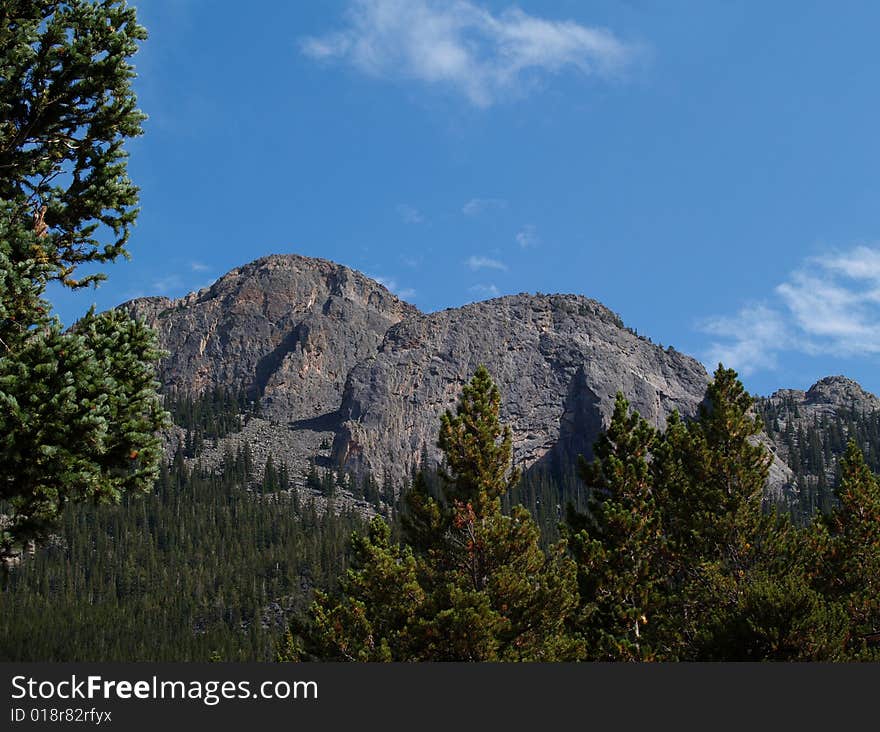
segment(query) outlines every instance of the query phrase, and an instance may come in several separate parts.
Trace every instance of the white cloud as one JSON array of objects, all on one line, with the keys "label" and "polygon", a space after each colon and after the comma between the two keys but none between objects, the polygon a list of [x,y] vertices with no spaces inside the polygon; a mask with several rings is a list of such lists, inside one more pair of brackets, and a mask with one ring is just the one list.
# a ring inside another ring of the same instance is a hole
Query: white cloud
[{"label": "white cloud", "polygon": [[711,371],[720,363],[736,369],[745,376],[763,369],[773,369],[777,366],[776,351],[785,346],[789,338],[786,325],[780,313],[762,304],[743,307],[735,316],[710,318],[701,323],[700,329],[707,333],[723,340],[712,342],[703,360]]},{"label": "white cloud", "polygon": [[507,271],[507,266],[501,261],[491,258],[483,256],[471,256],[464,262],[471,270],[492,269],[503,271]]},{"label": "white cloud", "polygon": [[776,291],[793,317],[798,327],[809,334],[841,341],[866,335],[875,327],[865,321],[871,319],[871,314],[865,311],[864,294],[847,287],[845,283],[840,283],[827,271],[814,272],[798,271],[792,274],[790,280],[777,286]]},{"label": "white cloud", "polygon": [[859,246],[848,252],[831,254],[813,259],[827,270],[838,272],[852,278],[880,281],[880,250],[872,249],[865,246]]},{"label": "white cloud", "polygon": [[414,297],[416,294],[416,290],[408,287],[400,287],[394,278],[372,275],[366,275],[377,282],[396,295],[400,298],[405,300]]},{"label": "white cloud", "polygon": [[536,227],[532,225],[525,225],[516,235],[516,240],[520,247],[524,249],[534,247],[540,244],[540,238],[538,237]]},{"label": "white cloud", "polygon": [[374,280],[387,289],[394,292],[397,288],[397,284],[396,280],[382,276],[372,275],[367,276]]},{"label": "white cloud", "polygon": [[183,288],[183,282],[180,276],[176,274],[171,274],[154,280],[152,284],[152,294],[167,295],[181,291]]},{"label": "white cloud", "polygon": [[490,283],[488,284],[477,284],[470,287],[468,291],[478,296],[487,298],[496,297],[500,294],[499,290],[495,284]]},{"label": "white cloud", "polygon": [[203,262],[197,261],[192,261],[190,264],[191,270],[195,272],[205,272],[209,271],[213,268]]},{"label": "white cloud", "polygon": [[706,365],[713,367],[720,361],[747,375],[757,370],[775,368],[778,353],[785,351],[840,356],[867,356],[880,353],[880,249],[860,246],[848,251],[808,258],[773,290],[773,300],[744,307],[734,316],[709,318],[698,325],[701,330],[719,339],[711,342],[705,358]]},{"label": "white cloud", "polygon": [[462,212],[468,216],[477,216],[493,210],[505,209],[509,203],[505,199],[495,198],[473,198],[462,207]]},{"label": "white cloud", "polygon": [[609,30],[568,21],[550,20],[530,15],[515,6],[496,14],[469,0],[351,0],[346,16],[346,26],[338,32],[301,39],[300,47],[304,54],[316,60],[346,62],[362,72],[378,78],[406,78],[430,84],[444,85],[462,94],[475,106],[486,107],[501,99],[518,93],[540,73],[555,73],[570,67],[583,73],[607,78],[617,75],[633,59],[635,48],[621,41]]},{"label": "white cloud", "polygon": [[406,204],[400,204],[397,208],[397,212],[403,221],[410,224],[419,224],[424,222],[424,217],[418,209]]}]

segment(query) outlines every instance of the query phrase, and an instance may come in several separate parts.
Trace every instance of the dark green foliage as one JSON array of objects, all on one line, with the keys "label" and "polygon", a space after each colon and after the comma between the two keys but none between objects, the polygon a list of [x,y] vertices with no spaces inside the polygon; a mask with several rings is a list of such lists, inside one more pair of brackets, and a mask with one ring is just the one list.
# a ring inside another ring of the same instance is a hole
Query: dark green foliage
[{"label": "dark green foliage", "polygon": [[337,484],[332,470],[327,469],[324,472],[321,479],[320,491],[322,495],[331,500],[335,496]]},{"label": "dark green foliage", "polygon": [[51,280],[76,288],[103,278],[98,272],[75,280],[76,269],[82,264],[107,262],[126,255],[125,245],[136,216],[137,190],[127,176],[124,142],[140,133],[143,116],[136,108],[131,85],[133,70],[129,61],[146,32],[137,24],[134,10],[121,2],[11,0],[0,5],[0,332],[0,512],[3,516],[0,557],[5,567],[30,541],[41,540],[54,528],[67,502],[117,502],[124,491],[148,489],[158,471],[158,430],[166,421],[154,389],[153,366],[159,355],[153,332],[120,313],[87,314],[71,332],[64,332],[43,295]]},{"label": "dark green foliage", "polygon": [[444,493],[448,501],[467,501],[477,504],[487,504],[501,497],[518,480],[518,471],[512,471],[512,437],[510,427],[501,425],[498,417],[501,399],[500,393],[485,367],[480,366],[471,381],[464,386],[455,416],[447,411],[441,418],[438,446],[443,451],[446,463],[442,474],[445,484]]},{"label": "dark green foliage", "polygon": [[316,592],[307,625],[301,626],[306,640],[298,642],[304,651],[291,659],[288,652],[286,660],[301,660],[313,657],[333,661],[373,661],[414,660],[410,625],[416,621],[418,609],[424,601],[424,595],[417,578],[416,563],[411,551],[391,543],[389,526],[381,519],[376,518],[364,536],[356,532],[351,539],[352,565],[342,583],[342,597],[338,600],[323,592]]},{"label": "dark green foliage", "polygon": [[195,457],[205,439],[215,441],[240,431],[254,410],[253,403],[248,401],[244,391],[234,393],[227,389],[218,387],[197,395],[181,393],[171,388],[164,396],[164,407],[169,412],[172,422],[186,430],[186,447],[187,457]]},{"label": "dark green foliage", "polygon": [[581,465],[580,507],[568,511],[567,542],[548,543],[525,507],[501,503],[543,484],[541,503],[561,495],[546,474],[529,482],[511,480],[509,434],[498,421],[498,390],[482,373],[470,383],[456,413],[444,417],[444,469],[432,470],[425,456],[409,490],[395,498],[389,484],[364,475],[359,489],[346,477],[309,466],[311,488],[373,493],[393,525],[379,516],[366,527],[356,514],[316,513],[314,502],[300,502],[283,461],[271,455],[257,484],[248,445],[227,453],[219,473],[187,469],[182,450],[162,470],[155,491],[146,497],[124,495],[121,505],[78,505],[64,514],[63,534],[10,571],[0,601],[0,614],[17,621],[0,625],[0,654],[4,660],[493,660],[877,660],[880,622],[880,488],[854,442],[840,463],[840,485],[832,513],[802,528],[761,500],[768,457],[753,438],[757,429],[750,400],[733,372],[719,367],[700,418],[686,424],[673,414],[662,433],[650,428],[619,395],[609,428],[595,444],[593,463]]},{"label": "dark green foliage", "polygon": [[0,541],[0,557],[17,555],[22,540],[44,540],[67,503],[88,500],[97,503],[115,502],[127,490],[148,490],[157,476],[161,449],[155,433],[166,423],[156,395],[152,363],[158,358],[153,332],[116,310],[97,316],[90,312],[72,333],[64,333],[54,324],[41,337],[23,339],[14,358],[0,358],[0,500],[0,506],[9,516]]},{"label": "dark green foliage", "polygon": [[762,503],[770,457],[754,437],[763,425],[751,415],[752,401],[733,371],[719,366],[707,394],[707,404],[696,421],[686,425],[673,417],[655,450],[652,468],[668,548],[664,605],[656,629],[656,646],[664,657],[698,660],[827,660],[837,658],[845,630],[839,608],[813,589],[810,580],[811,557],[804,536],[787,519]]},{"label": "dark green foliage", "polygon": [[[499,497],[523,490],[523,483],[512,484],[506,468],[510,454],[498,449],[510,436],[496,421],[498,398],[490,381],[474,378],[455,415],[447,414],[442,423],[443,470],[433,471],[424,464],[401,501],[402,544],[380,519],[353,542],[353,561],[339,597],[320,594],[308,620],[287,641],[286,659],[329,658],[340,660],[511,660],[576,658],[611,660],[831,660],[874,657],[878,619],[876,577],[880,575],[880,513],[877,483],[853,452],[843,463],[841,507],[829,522],[800,528],[762,499],[770,457],[755,438],[761,424],[752,413],[752,401],[733,371],[718,367],[699,418],[687,424],[672,414],[663,433],[654,431],[618,397],[609,430],[595,443],[593,463],[581,465],[583,507],[569,509],[565,531],[576,564],[579,601],[575,607],[569,567],[562,559],[563,542],[541,553],[539,531],[521,506],[502,512]],[[547,503],[559,497],[558,485],[547,479]]]},{"label": "dark green foliage", "polygon": [[687,472],[686,480],[670,484],[669,496],[683,515],[689,516],[689,520],[678,527],[682,532],[671,535],[684,550],[712,554],[723,551],[739,528],[735,523],[742,512],[760,513],[771,458],[763,446],[752,443],[751,438],[760,432],[762,423],[751,414],[752,399],[739,381],[735,371],[718,366],[707,392],[707,405],[701,407],[699,419],[688,426],[687,439],[678,444],[678,457]]},{"label": "dark green foliage", "polygon": [[268,494],[275,493],[282,490],[286,490],[287,486],[282,486],[280,474],[279,470],[275,468],[273,457],[270,454],[264,467],[262,483],[260,489],[263,494]]},{"label": "dark green foliage", "polygon": [[439,485],[423,475],[407,494],[402,544],[396,543],[386,522],[376,518],[367,534],[352,537],[353,564],[341,586],[341,596],[317,595],[308,620],[298,625],[306,657],[364,661],[419,660],[571,660],[580,654],[581,644],[567,626],[577,604],[575,564],[565,557],[564,541],[553,547],[548,555],[541,549],[539,531],[524,507],[516,506],[508,516],[502,512],[501,497],[517,480],[511,468],[511,432],[499,422],[500,393],[482,366],[464,390],[455,415],[447,412],[442,418],[438,444],[446,455]]},{"label": "dark green foliage", "polygon": [[630,414],[628,401],[618,392],[610,426],[595,443],[593,463],[581,462],[581,474],[584,482],[591,490],[587,513],[580,513],[570,507],[568,518],[571,549],[578,562],[578,575],[581,604],[578,624],[587,639],[587,651],[590,657],[599,660],[651,660],[653,652],[643,637],[644,629],[659,605],[658,588],[662,577],[660,566],[664,543],[661,527],[660,507],[656,500],[648,457],[655,439],[655,431],[636,413]]},{"label": "dark green foliage", "polygon": [[[141,124],[145,117],[137,108],[131,84],[135,72],[129,61],[147,34],[137,22],[135,9],[120,1],[92,2],[85,0],[9,0],[0,6],[0,166],[0,200],[10,205],[4,216],[36,222],[36,239],[17,238],[9,243],[9,255],[14,264],[34,258],[51,265],[50,277],[76,287],[104,278],[96,273],[77,281],[71,277],[81,263],[111,261],[126,253],[124,248],[137,214],[137,190],[127,175],[125,141],[142,133]],[[111,233],[109,243],[98,237]]]},{"label": "dark green foliage", "polygon": [[357,514],[317,514],[312,505],[298,513],[292,499],[257,500],[241,487],[241,468],[234,459],[216,474],[186,469],[180,454],[171,465],[164,465],[156,489],[147,495],[127,495],[119,505],[75,506],[64,514],[60,537],[10,571],[0,598],[0,659],[7,661],[190,661],[209,660],[213,655],[227,661],[271,661],[282,628],[283,614],[307,608],[313,588],[331,586],[345,566],[345,548],[351,531],[362,524]]},{"label": "dark green foliage", "polygon": [[577,511],[585,513],[590,493],[589,489],[579,477],[576,465],[553,469],[538,465],[524,472],[520,479],[502,498],[503,510],[508,514],[514,505],[522,505],[527,508],[540,529],[542,541],[545,550],[561,538],[560,528],[566,517],[566,507],[571,506]]},{"label": "dark green foliage", "polygon": [[844,644],[849,631],[846,617],[841,606],[814,588],[811,581],[811,567],[816,558],[803,547],[786,546],[798,538],[780,532],[768,539],[741,575],[726,572],[706,575],[711,578],[712,590],[726,600],[706,615],[694,635],[695,658],[706,660],[749,661],[830,661],[845,660]]},{"label": "dark green foliage", "polygon": [[841,603],[849,619],[850,629],[847,647],[849,652],[859,658],[880,659],[876,638],[880,630],[880,485],[867,466],[862,452],[855,441],[851,440],[841,461],[841,476],[837,491],[837,506],[827,518],[816,520],[817,553],[821,568],[816,574],[820,589]]}]

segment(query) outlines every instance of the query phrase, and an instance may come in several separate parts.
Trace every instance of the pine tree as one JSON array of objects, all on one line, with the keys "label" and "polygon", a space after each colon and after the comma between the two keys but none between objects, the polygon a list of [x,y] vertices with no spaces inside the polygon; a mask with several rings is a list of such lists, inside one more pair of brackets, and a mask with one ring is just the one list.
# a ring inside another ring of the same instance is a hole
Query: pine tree
[{"label": "pine tree", "polygon": [[279,472],[275,467],[272,455],[270,454],[267,459],[264,469],[263,478],[261,488],[261,492],[265,494],[277,492],[280,488]]},{"label": "pine tree", "polygon": [[0,498],[9,502],[11,520],[3,529],[0,557],[15,555],[24,539],[41,539],[55,527],[66,503],[88,500],[97,503],[118,501],[123,492],[148,490],[158,476],[162,449],[155,434],[165,423],[156,395],[152,362],[159,357],[151,331],[116,310],[101,316],[88,314],[73,333],[66,334],[53,327],[45,336],[25,340],[14,359],[0,359],[0,462],[5,469],[0,487]]},{"label": "pine tree", "polygon": [[860,658],[878,658],[876,640],[870,647],[867,640],[875,638],[880,630],[880,485],[865,463],[863,452],[854,440],[850,440],[840,464],[841,478],[836,494],[839,505],[826,519],[820,521],[824,526],[826,539],[819,544],[822,563],[822,573],[819,578],[821,586],[828,595],[842,603],[849,619],[850,631],[847,653]]},{"label": "pine tree", "polygon": [[321,487],[321,479],[314,460],[309,462],[309,468],[306,480],[306,486],[309,490],[316,491],[320,491]]},{"label": "pine tree", "polygon": [[380,517],[372,521],[366,535],[353,534],[351,540],[352,564],[341,584],[342,597],[336,601],[323,591],[316,591],[308,620],[294,626],[297,632],[295,644],[303,650],[290,657],[328,661],[372,661],[419,660],[410,637],[410,628],[424,599],[424,592],[417,578],[416,560],[408,548],[395,545],[390,541],[390,528]]},{"label": "pine tree", "polygon": [[520,660],[550,660],[570,658],[581,649],[578,641],[569,635],[567,622],[577,600],[574,584],[576,573],[573,563],[565,557],[565,541],[553,546],[546,556],[540,547],[540,532],[526,509],[516,505],[507,516],[502,511],[500,498],[518,482],[519,472],[511,467],[513,433],[499,421],[501,395],[486,369],[480,365],[470,383],[465,386],[454,416],[449,411],[442,416],[438,444],[444,455],[444,468],[441,472],[444,505],[440,506],[440,521],[445,530],[444,541],[427,552],[435,563],[429,576],[435,587],[433,615],[424,626],[433,633],[429,645],[432,657],[474,660],[511,659]]},{"label": "pine tree", "polygon": [[320,490],[323,495],[329,499],[333,498],[336,492],[336,482],[332,470],[326,469],[322,477]]},{"label": "pine tree", "polygon": [[658,602],[658,586],[661,580],[660,557],[663,547],[660,519],[653,488],[653,477],[647,461],[655,438],[655,430],[635,412],[629,414],[629,404],[622,394],[618,392],[610,426],[599,438],[594,447],[594,461],[588,464],[581,458],[581,478],[591,490],[587,513],[568,512],[572,551],[577,560],[581,606],[580,625],[588,641],[587,648],[589,656],[598,660],[650,660],[654,655],[644,636],[645,626],[654,615]]},{"label": "pine tree", "polygon": [[766,449],[753,439],[762,429],[762,421],[752,414],[753,399],[745,390],[735,371],[719,365],[707,390],[707,405],[701,406],[700,418],[690,426],[688,444],[685,460],[692,477],[690,494],[683,497],[690,506],[691,519],[686,540],[710,554],[720,552],[736,531],[735,522],[741,511],[760,512],[771,459]]},{"label": "pine tree", "polygon": [[442,496],[434,497],[424,484],[415,486],[402,546],[392,542],[390,528],[380,519],[375,520],[367,537],[354,537],[353,563],[338,600],[320,593],[304,626],[305,646],[313,657],[345,660],[571,660],[582,653],[582,645],[568,628],[577,605],[576,566],[566,555],[565,542],[555,545],[547,555],[541,550],[539,530],[525,509],[517,505],[508,516],[501,511],[501,497],[516,480],[511,467],[512,432],[499,421],[500,393],[482,366],[464,390],[456,412],[443,414],[438,442],[446,457]]},{"label": "pine tree", "polygon": [[125,141],[140,134],[143,114],[136,109],[129,60],[147,34],[137,22],[134,9],[121,2],[11,0],[0,6],[0,209],[0,476],[0,499],[9,518],[0,537],[0,560],[16,556],[25,542],[42,538],[56,526],[65,503],[86,500],[117,501],[122,491],[149,487],[159,472],[158,429],[165,423],[151,369],[158,356],[154,333],[121,313],[87,314],[72,330],[65,333],[44,296],[49,281],[76,288],[100,281],[105,276],[95,271],[77,280],[80,265],[105,263],[128,255],[125,246],[137,213],[137,190],[127,176]]},{"label": "pine tree", "polygon": [[811,560],[803,539],[786,517],[764,509],[763,498],[771,457],[756,439],[762,423],[752,415],[752,401],[733,371],[720,365],[707,392],[707,402],[698,420],[688,425],[672,419],[654,455],[652,466],[661,503],[663,524],[670,543],[667,600],[662,616],[659,645],[666,657],[702,660],[828,660],[838,655],[843,631],[841,613],[811,586],[809,567]]}]

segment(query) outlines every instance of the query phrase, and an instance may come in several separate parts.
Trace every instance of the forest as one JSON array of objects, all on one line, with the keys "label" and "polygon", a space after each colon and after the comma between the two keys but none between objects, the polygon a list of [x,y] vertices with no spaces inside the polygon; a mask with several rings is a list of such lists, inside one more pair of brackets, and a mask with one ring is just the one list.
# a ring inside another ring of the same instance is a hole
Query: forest
[{"label": "forest", "polygon": [[[610,420],[587,458],[554,472],[521,472],[514,463],[512,430],[502,422],[500,389],[482,365],[437,427],[440,464],[424,460],[405,485],[393,485],[383,476],[352,476],[317,465],[293,465],[289,455],[271,455],[258,471],[248,446],[226,452],[219,466],[200,463],[201,446],[234,433],[259,410],[259,400],[244,392],[162,393],[155,368],[164,354],[155,331],[122,308],[90,309],[65,328],[48,295],[73,292],[107,279],[101,268],[129,256],[128,243],[140,211],[139,189],[129,176],[127,143],[143,134],[146,115],[137,108],[132,59],[148,35],[124,0],[17,0],[0,4],[0,613],[0,661],[875,661],[880,660],[880,470],[880,416],[844,410],[793,428],[794,403],[754,402],[733,370],[718,365],[696,418],[669,417],[662,430],[646,422],[618,393]],[[786,447],[797,487],[784,501],[764,494],[772,458],[757,437],[765,430]],[[184,431],[183,444],[164,450],[173,422]]]},{"label": "forest", "polygon": [[346,548],[350,532],[364,523],[360,513],[317,512],[313,502],[299,503],[280,481],[273,493],[248,490],[250,464],[243,450],[216,472],[186,467],[181,451],[170,464],[163,464],[158,482],[148,495],[128,495],[117,505],[76,505],[65,512],[61,528],[48,544],[5,573],[0,601],[0,656],[3,660],[88,661],[144,661],[270,660],[286,614],[306,608],[312,587],[332,585],[346,565]]},{"label": "forest", "polygon": [[[765,424],[733,371],[718,367],[699,418],[686,422],[674,415],[662,432],[648,425],[619,394],[611,423],[595,444],[593,461],[581,460],[570,475],[520,474],[512,466],[511,434],[499,419],[500,395],[488,372],[481,368],[463,391],[456,413],[446,412],[439,426],[440,465],[421,464],[409,484],[396,492],[366,476],[360,481],[311,466],[302,490],[294,488],[284,458],[271,456],[259,480],[247,448],[227,453],[221,469],[209,471],[186,459],[181,447],[147,496],[127,495],[118,506],[71,506],[53,539],[5,573],[0,605],[4,617],[18,619],[0,628],[3,660],[277,660],[440,661],[877,660],[880,611],[880,490],[851,426],[829,503],[804,521],[799,504],[789,511],[764,498],[769,454],[750,440]],[[188,402],[192,428],[239,414],[239,401],[211,394]],[[316,509],[316,497],[331,498],[340,490],[368,500],[369,510]]]}]

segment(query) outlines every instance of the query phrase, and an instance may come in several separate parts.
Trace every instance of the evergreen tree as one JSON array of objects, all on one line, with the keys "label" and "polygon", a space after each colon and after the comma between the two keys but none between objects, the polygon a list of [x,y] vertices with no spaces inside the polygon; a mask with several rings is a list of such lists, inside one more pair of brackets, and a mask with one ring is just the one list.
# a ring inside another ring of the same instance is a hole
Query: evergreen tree
[{"label": "evergreen tree", "polygon": [[300,643],[302,652],[288,653],[287,657],[336,661],[372,661],[419,660],[410,636],[410,628],[424,599],[424,592],[417,578],[416,561],[411,551],[390,541],[390,528],[380,517],[371,522],[367,535],[352,534],[352,564],[341,584],[342,596],[338,602],[322,591],[317,590],[307,625],[295,627],[306,639]]},{"label": "evergreen tree", "polygon": [[321,478],[319,474],[314,459],[309,464],[309,468],[306,480],[306,487],[312,491],[321,491]]},{"label": "evergreen tree", "polygon": [[0,207],[0,476],[0,500],[8,517],[0,538],[0,560],[16,556],[25,542],[45,537],[56,525],[65,503],[85,500],[116,501],[124,490],[147,488],[159,473],[158,430],[164,423],[151,368],[158,356],[154,334],[122,313],[88,314],[70,331],[65,333],[44,297],[47,284],[54,281],[75,289],[104,278],[96,272],[77,279],[79,265],[109,262],[127,254],[125,246],[137,213],[137,190],[127,175],[124,142],[141,133],[142,113],[135,108],[130,59],[146,34],[125,2],[73,0],[13,0],[0,6]]},{"label": "evergreen tree", "polygon": [[755,438],[762,425],[752,414],[752,401],[733,371],[720,365],[707,392],[707,403],[697,420],[687,426],[672,418],[655,454],[652,466],[661,503],[663,527],[670,543],[666,605],[661,615],[658,644],[664,656],[695,660],[828,659],[838,655],[843,629],[841,614],[811,587],[809,568],[811,560],[802,538],[788,520],[763,506],[763,494],[771,458]]},{"label": "evergreen tree", "polygon": [[446,456],[442,497],[433,497],[424,485],[415,488],[403,545],[393,544],[389,527],[376,518],[367,537],[354,537],[352,565],[338,600],[319,594],[303,631],[313,657],[356,660],[555,660],[576,658],[583,646],[569,631],[569,623],[577,605],[576,567],[565,555],[564,541],[553,547],[548,557],[541,549],[539,531],[525,508],[517,506],[506,516],[501,509],[501,497],[516,480],[511,467],[511,431],[499,421],[500,393],[482,366],[465,387],[455,415],[448,412],[442,416],[438,444]]},{"label": "evergreen tree", "polygon": [[272,455],[270,454],[267,459],[265,466],[261,488],[261,492],[265,494],[277,492],[280,488],[279,472],[275,467]]},{"label": "evergreen tree", "polygon": [[588,513],[578,513],[570,508],[568,516],[573,554],[577,560],[581,607],[580,625],[587,639],[589,656],[598,660],[649,660],[654,656],[643,635],[649,617],[654,618],[660,579],[660,555],[663,549],[660,519],[653,488],[653,477],[648,464],[648,456],[655,438],[655,430],[635,412],[629,414],[629,404],[622,394],[618,392],[610,427],[598,439],[594,448],[595,459],[589,465],[581,457],[581,477],[591,490]]},{"label": "evergreen tree", "polygon": [[736,521],[743,511],[753,514],[760,513],[771,457],[765,448],[753,439],[762,429],[762,421],[752,414],[752,397],[746,392],[735,371],[719,365],[707,390],[706,404],[700,407],[700,418],[690,425],[683,456],[690,480],[672,487],[684,488],[684,495],[674,495],[682,514],[691,517],[684,527],[685,535],[677,537],[688,546],[710,555],[721,553],[737,533]]},{"label": "evergreen tree", "polygon": [[348,566],[347,539],[352,530],[364,531],[363,518],[357,513],[295,512],[282,494],[272,501],[257,500],[226,467],[216,472],[186,466],[182,458],[165,465],[155,491],[146,495],[125,494],[119,504],[71,505],[62,516],[61,536],[46,543],[1,579],[0,616],[10,621],[0,623],[0,661],[207,661],[215,651],[225,661],[271,661],[282,627],[262,622],[269,612],[288,614],[309,608],[314,587],[331,588]]},{"label": "evergreen tree", "polygon": [[849,619],[850,631],[847,652],[857,658],[878,658],[876,640],[869,647],[868,640],[875,638],[880,630],[880,485],[865,463],[864,454],[855,441],[850,439],[841,462],[841,479],[836,494],[839,505],[822,523],[825,529],[825,540],[819,544],[822,563],[821,586],[828,595],[842,603]]},{"label": "evergreen tree", "polygon": [[326,498],[331,499],[333,498],[336,492],[336,486],[337,484],[333,474],[332,470],[326,469],[322,477],[320,491]]},{"label": "evergreen tree", "polygon": [[98,503],[118,501],[125,490],[147,491],[158,476],[161,447],[155,433],[166,423],[156,395],[152,363],[159,356],[152,333],[117,310],[101,316],[87,315],[78,325],[75,333],[65,334],[54,328],[43,336],[24,340],[14,359],[0,359],[0,463],[4,467],[0,496],[7,504],[10,519],[3,528],[0,557],[15,556],[23,540],[43,539],[56,525],[66,503],[89,500]]}]

